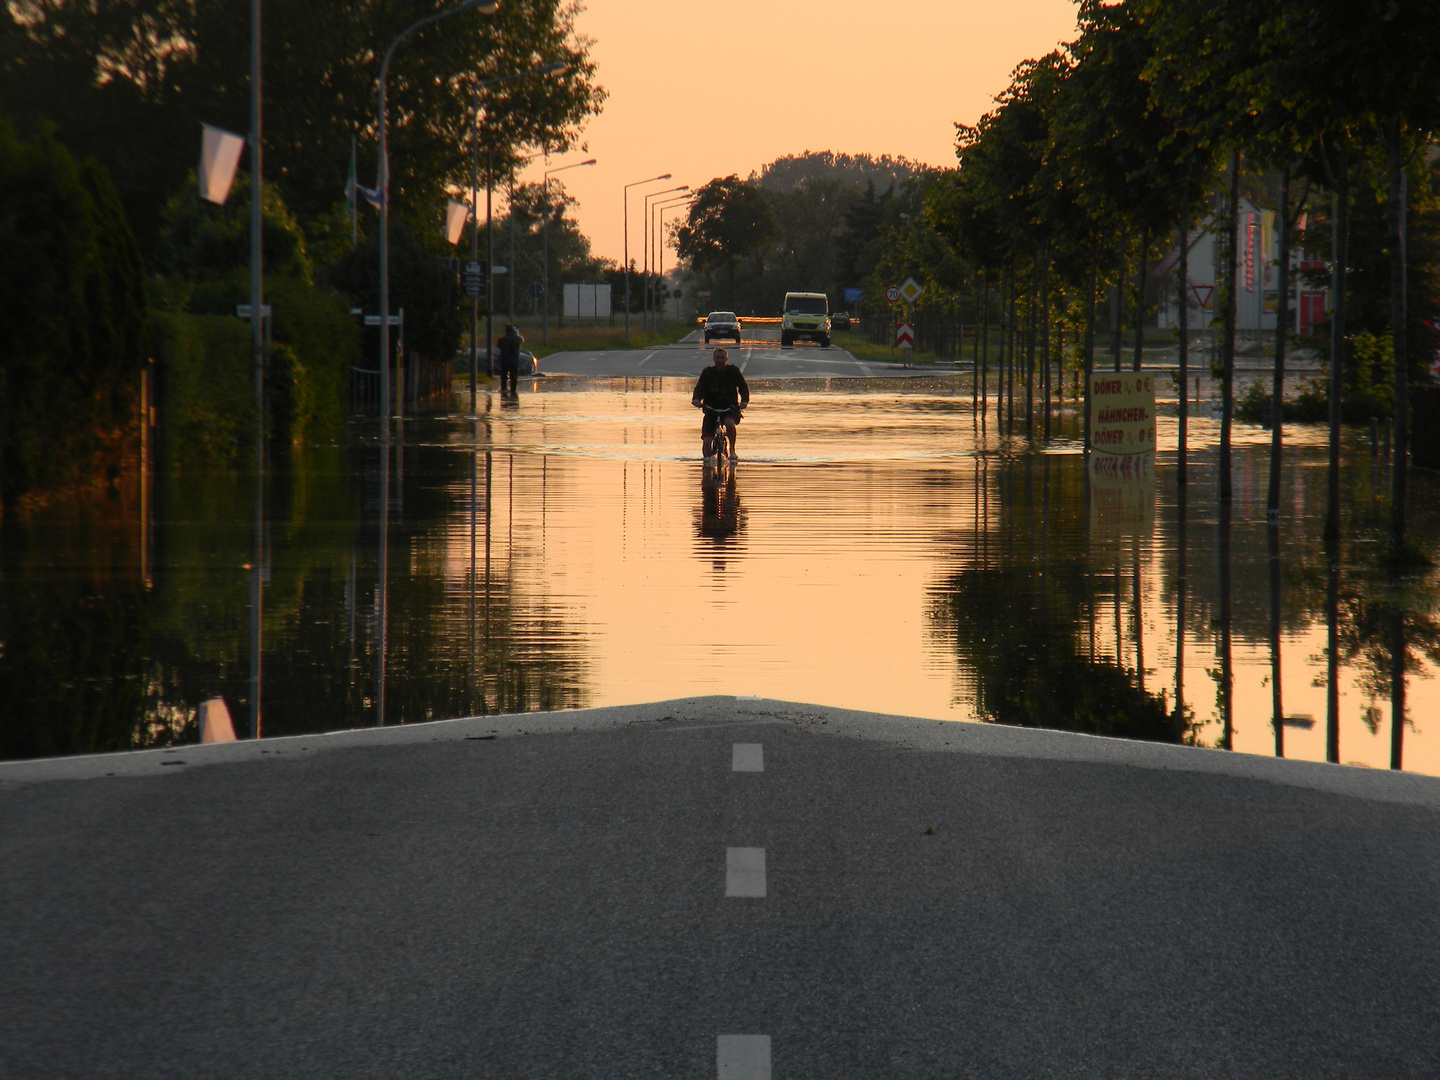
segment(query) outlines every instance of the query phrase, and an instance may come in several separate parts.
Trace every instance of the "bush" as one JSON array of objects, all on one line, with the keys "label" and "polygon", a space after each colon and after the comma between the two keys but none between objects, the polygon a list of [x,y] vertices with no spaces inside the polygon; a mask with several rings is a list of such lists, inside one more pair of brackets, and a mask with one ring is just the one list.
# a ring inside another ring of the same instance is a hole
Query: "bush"
[{"label": "bush", "polygon": [[250,327],[241,319],[230,316],[157,312],[153,320],[159,362],[157,396],[160,403],[159,427],[161,458],[168,466],[184,468],[205,465],[235,466],[241,462],[254,428],[254,401]]}]

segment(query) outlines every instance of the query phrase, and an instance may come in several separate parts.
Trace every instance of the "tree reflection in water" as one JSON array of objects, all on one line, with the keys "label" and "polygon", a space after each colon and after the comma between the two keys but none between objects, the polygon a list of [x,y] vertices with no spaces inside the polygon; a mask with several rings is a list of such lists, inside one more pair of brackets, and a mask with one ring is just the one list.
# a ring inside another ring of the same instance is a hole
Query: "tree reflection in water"
[{"label": "tree reflection in water", "polygon": [[[971,676],[977,714],[993,722],[1153,741],[1178,742],[1187,734],[1170,711],[1163,691],[1158,696],[1145,692],[1138,668],[1143,652],[1138,582],[1134,577],[1139,541],[1115,535],[1095,536],[1082,516],[1088,515],[1084,471],[1073,468],[1058,470],[1053,498],[1050,459],[1041,456],[1038,482],[1033,468],[1011,461],[1001,468],[996,511],[990,509],[988,474],[982,473],[982,513],[969,565],[948,580],[945,600],[954,629],[959,666]],[[1097,656],[1094,630],[1102,609],[1114,604],[1118,635],[1127,621],[1119,614],[1130,592],[1133,618],[1129,623],[1137,665],[1126,664],[1125,643],[1117,638],[1115,657]],[[1092,555],[1104,550],[1109,565],[1094,565]]]}]

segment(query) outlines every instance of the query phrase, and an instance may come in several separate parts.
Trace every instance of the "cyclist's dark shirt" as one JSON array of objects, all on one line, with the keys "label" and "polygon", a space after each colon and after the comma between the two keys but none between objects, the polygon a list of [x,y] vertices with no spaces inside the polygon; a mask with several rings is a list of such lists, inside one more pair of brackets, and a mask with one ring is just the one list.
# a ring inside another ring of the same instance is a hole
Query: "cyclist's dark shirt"
[{"label": "cyclist's dark shirt", "polygon": [[738,367],[728,364],[721,368],[711,365],[702,370],[695,386],[691,402],[701,403],[715,409],[732,407],[738,404],[742,408],[748,405],[749,395],[748,385]]}]

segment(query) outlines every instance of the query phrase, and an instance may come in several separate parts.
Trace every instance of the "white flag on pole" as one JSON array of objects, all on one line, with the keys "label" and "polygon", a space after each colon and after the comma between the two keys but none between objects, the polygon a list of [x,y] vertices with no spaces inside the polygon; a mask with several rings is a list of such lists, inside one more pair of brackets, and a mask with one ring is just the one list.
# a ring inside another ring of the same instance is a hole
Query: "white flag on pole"
[{"label": "white flag on pole", "polygon": [[199,174],[199,192],[201,198],[216,204],[223,204],[228,196],[245,142],[243,137],[207,124],[202,124],[202,149]]},{"label": "white flag on pole", "polygon": [[446,206],[445,221],[445,234],[448,242],[454,245],[460,241],[464,228],[469,216],[468,207],[449,199]]}]

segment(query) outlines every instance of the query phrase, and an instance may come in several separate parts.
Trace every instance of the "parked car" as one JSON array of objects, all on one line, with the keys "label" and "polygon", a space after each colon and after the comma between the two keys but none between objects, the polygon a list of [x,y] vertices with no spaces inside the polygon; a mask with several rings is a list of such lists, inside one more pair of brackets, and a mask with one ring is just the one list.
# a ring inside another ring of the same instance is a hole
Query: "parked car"
[{"label": "parked car", "polygon": [[734,312],[717,311],[709,313],[706,319],[703,331],[704,342],[708,344],[712,338],[733,338],[737,346],[741,343],[741,324]]}]

